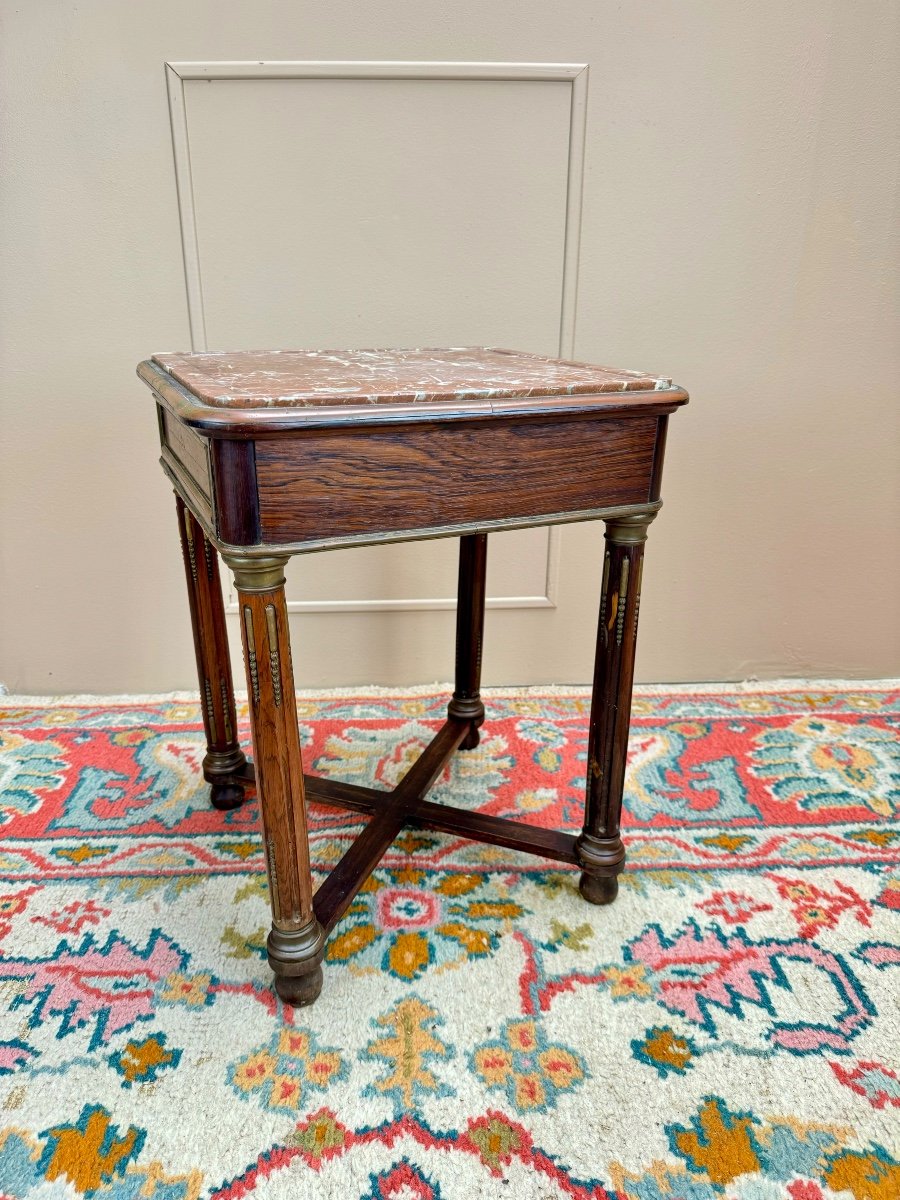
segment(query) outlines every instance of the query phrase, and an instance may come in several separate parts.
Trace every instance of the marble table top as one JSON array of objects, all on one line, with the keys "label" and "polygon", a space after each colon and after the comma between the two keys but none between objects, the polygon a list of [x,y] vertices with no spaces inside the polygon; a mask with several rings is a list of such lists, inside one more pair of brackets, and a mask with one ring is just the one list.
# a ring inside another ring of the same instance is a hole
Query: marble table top
[{"label": "marble table top", "polygon": [[299,350],[172,353],[154,354],[152,361],[205,406],[220,409],[318,408],[322,407],[437,404],[443,402],[657,391],[672,388],[671,380],[644,373],[557,359],[497,348],[469,347],[436,349]]}]

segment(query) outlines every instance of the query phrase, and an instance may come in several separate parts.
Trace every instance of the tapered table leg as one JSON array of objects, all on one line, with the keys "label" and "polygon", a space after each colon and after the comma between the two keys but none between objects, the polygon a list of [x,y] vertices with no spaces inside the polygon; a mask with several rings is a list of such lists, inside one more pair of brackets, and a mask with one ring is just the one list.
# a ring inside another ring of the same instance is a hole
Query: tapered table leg
[{"label": "tapered table leg", "polygon": [[203,764],[204,777],[211,785],[211,802],[218,809],[227,810],[239,807],[245,794],[239,779],[247,764],[237,738],[237,721],[217,552],[205,535],[202,528],[176,493],[177,509],[190,609],[207,749]]},{"label": "tapered table leg", "polygon": [[655,512],[608,520],[606,524],[606,542],[589,732],[585,814],[584,828],[576,842],[576,853],[583,870],[579,886],[584,899],[602,905],[614,901],[618,888],[617,877],[624,867],[625,851],[620,835],[620,818],[625,777],[643,557],[647,529]]},{"label": "tapered table leg", "polygon": [[239,599],[240,619],[247,675],[256,778],[272,908],[272,928],[267,941],[268,962],[275,973],[275,988],[282,999],[295,1005],[311,1004],[321,991],[324,932],[314,916],[303,773],[284,586],[285,556],[258,558],[229,553],[225,560],[234,572]]},{"label": "tapered table leg", "polygon": [[471,729],[459,748],[463,750],[473,749],[479,744],[479,728],[484,721],[485,709],[480,697],[480,687],[485,605],[487,534],[473,534],[461,536],[460,543],[456,641],[455,690],[447,711],[450,717],[472,721]]}]

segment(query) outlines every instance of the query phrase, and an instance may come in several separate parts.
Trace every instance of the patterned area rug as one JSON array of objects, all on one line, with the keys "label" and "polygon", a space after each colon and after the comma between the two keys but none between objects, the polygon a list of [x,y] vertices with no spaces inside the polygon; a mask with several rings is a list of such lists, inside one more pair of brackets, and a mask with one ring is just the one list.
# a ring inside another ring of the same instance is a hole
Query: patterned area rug
[{"label": "patterned area rug", "polygon": [[[184,698],[0,702],[0,1196],[22,1198],[437,1200],[627,1197],[631,1200],[897,1199],[900,1076],[898,831],[889,823],[900,795],[897,690],[866,684],[638,690],[627,788],[629,866],[615,905],[596,909],[579,900],[575,871],[495,848],[413,831],[401,836],[330,939],[321,1000],[296,1012],[275,1000],[263,954],[269,913],[254,799],[229,815],[210,810],[198,770],[204,748],[197,704]],[[572,830],[580,826],[588,699],[585,689],[492,691],[481,747],[457,758],[436,787],[438,800]],[[324,776],[389,787],[396,783],[443,716],[446,692],[303,695],[299,710],[307,767]],[[352,817],[319,807],[311,811],[314,865],[326,871],[361,827]]]}]

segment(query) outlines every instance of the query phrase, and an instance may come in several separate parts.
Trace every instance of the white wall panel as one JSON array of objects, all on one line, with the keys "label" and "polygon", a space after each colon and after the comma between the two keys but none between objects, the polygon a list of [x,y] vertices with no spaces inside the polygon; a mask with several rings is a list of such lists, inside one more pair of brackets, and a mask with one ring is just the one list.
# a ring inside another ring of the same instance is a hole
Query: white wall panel
[{"label": "white wall panel", "polygon": [[[539,64],[244,63],[175,64],[168,69],[189,307],[195,348],[332,347],[495,344],[554,354],[572,343],[582,173],[584,68]],[[444,541],[321,554],[292,563],[287,590],[292,611],[353,613],[451,608],[454,604],[456,543]],[[489,575],[489,605],[504,608],[550,606],[558,536],[542,529],[492,536]]]}]

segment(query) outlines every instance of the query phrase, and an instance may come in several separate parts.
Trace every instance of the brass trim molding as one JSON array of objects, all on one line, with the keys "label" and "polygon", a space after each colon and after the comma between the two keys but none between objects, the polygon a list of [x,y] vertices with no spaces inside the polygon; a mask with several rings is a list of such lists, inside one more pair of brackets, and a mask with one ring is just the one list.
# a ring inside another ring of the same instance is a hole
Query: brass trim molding
[{"label": "brass trim molding", "polygon": [[193,583],[196,585],[198,581],[198,577],[195,546],[193,530],[194,518],[191,510],[186,504],[183,511],[183,523],[188,551],[191,575]]},{"label": "brass trim molding", "polygon": [[280,707],[282,700],[281,669],[278,639],[277,616],[275,605],[270,604],[265,607],[270,667],[274,700],[276,707]]},{"label": "brass trim molding", "polygon": [[606,528],[605,536],[610,543],[621,546],[642,545],[647,539],[649,525],[655,517],[662,502],[658,502],[655,506],[646,506],[636,507],[630,512],[611,513],[609,517],[604,517]]},{"label": "brass trim molding", "polygon": [[248,669],[250,677],[252,696],[254,705],[259,706],[260,696],[258,669],[252,611],[250,607],[245,605],[242,609],[246,635]]},{"label": "brass trim molding", "polygon": [[622,645],[628,590],[630,561],[626,556],[622,561],[617,612],[616,629],[616,645]]},{"label": "brass trim molding", "polygon": [[225,741],[230,744],[234,741],[234,732],[231,725],[230,714],[231,701],[228,688],[224,678],[220,678],[220,695],[224,719],[225,733]]},{"label": "brass trim molding", "polygon": [[[638,518],[643,522],[645,533],[640,537],[626,535],[624,540],[617,536],[609,540],[621,544],[635,544],[646,540],[646,528],[662,507],[662,500],[634,505],[614,506],[560,513],[543,514],[536,517],[502,519],[481,521],[476,524],[458,524],[392,532],[388,534],[359,535],[294,543],[258,544],[241,546],[221,541],[209,524],[198,515],[179,481],[166,471],[173,485],[225,562],[234,572],[255,561],[286,562],[295,555],[368,545],[457,537],[467,534],[498,532],[505,530],[561,525],[593,520],[606,521],[608,537],[610,523],[620,524],[625,519]],[[268,590],[267,588],[241,587],[243,591]]]},{"label": "brass trim molding", "polygon": [[603,571],[601,587],[599,620],[601,627],[605,620],[610,569],[611,553],[607,545],[604,557]]},{"label": "brass trim molding", "polygon": [[233,573],[238,591],[244,593],[255,594],[270,592],[280,588],[285,582],[284,569],[290,556],[286,554],[273,554],[271,547],[259,547],[264,552],[257,555],[245,551],[221,550],[222,557]]},{"label": "brass trim molding", "polygon": [[214,743],[218,741],[212,689],[210,682],[208,678],[204,678],[204,693],[205,707],[209,723],[211,740]]},{"label": "brass trim molding", "polygon": [[635,593],[635,603],[633,638],[636,642],[638,625],[642,582],[642,577],[644,558],[642,553],[638,559],[636,584]]}]

